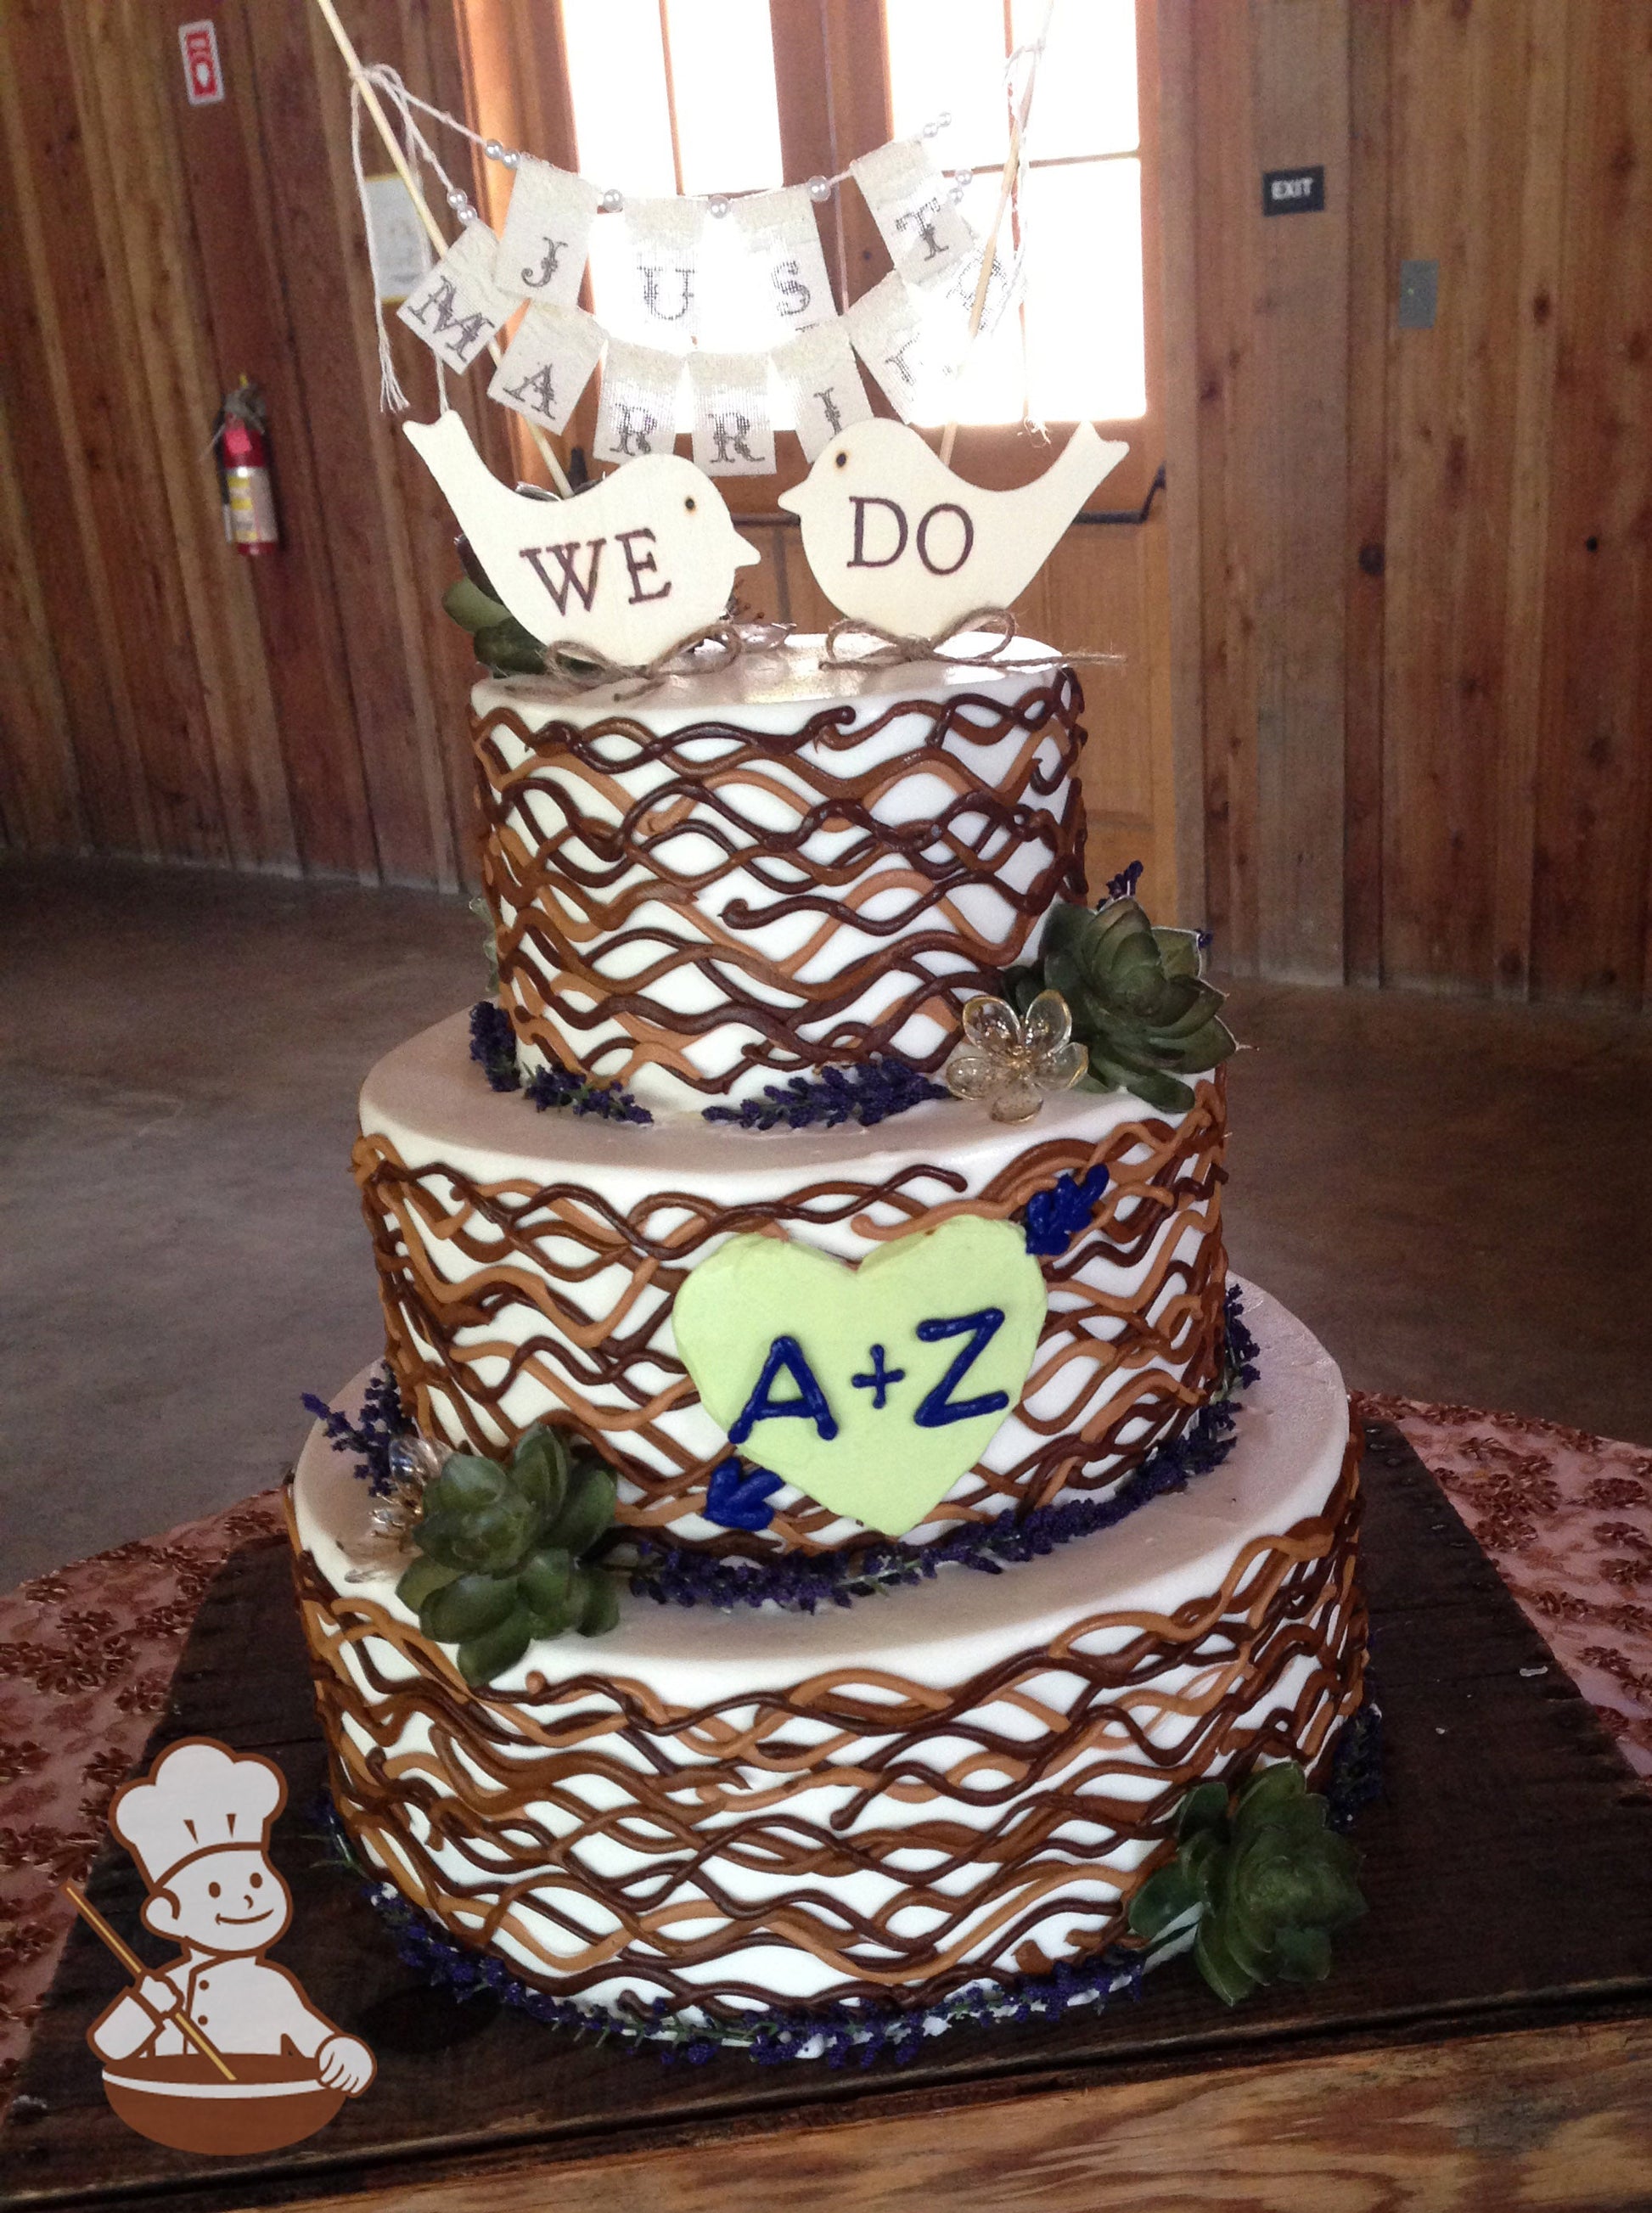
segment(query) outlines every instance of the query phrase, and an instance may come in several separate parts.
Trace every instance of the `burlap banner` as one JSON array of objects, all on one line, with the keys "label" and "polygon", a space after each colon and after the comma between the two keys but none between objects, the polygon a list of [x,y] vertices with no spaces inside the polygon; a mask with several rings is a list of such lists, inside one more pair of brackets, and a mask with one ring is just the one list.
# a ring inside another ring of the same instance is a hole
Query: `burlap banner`
[{"label": "burlap banner", "polygon": [[791,395],[798,436],[807,459],[812,461],[845,426],[869,418],[873,412],[856,363],[848,327],[843,319],[835,318],[802,333],[774,351],[775,369]]},{"label": "burlap banner", "polygon": [[730,215],[745,241],[757,288],[775,316],[778,332],[788,336],[807,332],[834,319],[837,310],[819,237],[814,207],[806,186],[752,195],[730,204]]},{"label": "burlap banner", "polygon": [[617,463],[652,453],[672,453],[674,442],[677,394],[685,366],[682,355],[610,338],[607,349],[593,446],[595,460]]},{"label": "burlap banner", "polygon": [[[711,204],[703,198],[643,198],[606,210],[587,180],[529,156],[519,156],[502,235],[473,216],[398,313],[450,369],[466,370],[523,302],[526,311],[488,386],[489,397],[553,433],[564,430],[607,350],[593,455],[605,463],[672,449],[685,363],[692,399],[693,458],[710,475],[768,474],[777,467],[771,377],[790,399],[799,439],[811,460],[846,426],[871,414],[856,354],[904,421],[934,398],[965,351],[982,250],[924,142],[896,141],[850,166],[890,250],[895,269],[839,317],[837,312],[809,187],[795,186],[717,203],[736,246],[735,281],[757,309],[752,335],[773,334],[764,352],[701,350],[701,266]],[[578,306],[597,220],[624,226],[622,339]],[[1009,302],[1010,271],[995,255],[984,321],[990,329]]]},{"label": "burlap banner", "polygon": [[497,261],[498,281],[536,303],[570,308],[577,308],[599,198],[596,189],[582,178],[533,158],[523,156],[516,168]]},{"label": "burlap banner", "polygon": [[[555,433],[564,430],[603,353],[607,334],[594,318],[574,306],[532,304],[525,314],[488,387],[489,396]],[[502,261],[509,250],[502,244]]]}]

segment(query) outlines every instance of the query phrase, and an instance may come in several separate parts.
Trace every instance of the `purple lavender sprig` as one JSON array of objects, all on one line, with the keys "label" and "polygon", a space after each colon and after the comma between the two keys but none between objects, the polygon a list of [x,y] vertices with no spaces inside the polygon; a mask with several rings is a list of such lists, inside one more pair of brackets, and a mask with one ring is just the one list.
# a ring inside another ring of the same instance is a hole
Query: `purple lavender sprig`
[{"label": "purple lavender sprig", "polygon": [[862,1598],[931,1579],[943,1565],[994,1574],[1116,1525],[1151,1500],[1216,1468],[1233,1449],[1237,1417],[1234,1395],[1258,1380],[1257,1344],[1242,1320],[1242,1292],[1231,1283],[1226,1294],[1224,1364],[1217,1391],[1182,1436],[1163,1444],[1103,1500],[1075,1499],[1034,1509],[1025,1516],[967,1524],[931,1544],[917,1545],[897,1540],[814,1556],[786,1554],[765,1562],[733,1562],[683,1547],[640,1542],[631,1578],[632,1592],[665,1604],[732,1610],[769,1604],[811,1614],[825,1604],[845,1607]]},{"label": "purple lavender sprig", "polygon": [[576,1115],[589,1115],[637,1125],[651,1125],[654,1118],[624,1087],[595,1083],[558,1065],[546,1067],[524,1081],[520,1071],[515,1033],[503,1008],[485,999],[474,1004],[470,1015],[471,1058],[481,1067],[490,1088],[497,1092],[518,1091],[539,1111],[570,1108]]},{"label": "purple lavender sprig", "polygon": [[747,1131],[766,1131],[783,1125],[795,1129],[808,1126],[834,1127],[852,1120],[869,1127],[926,1101],[948,1098],[947,1088],[898,1058],[877,1058],[848,1069],[827,1066],[816,1078],[793,1077],[783,1085],[765,1085],[762,1099],[748,1099],[737,1106],[722,1105],[702,1110],[707,1122],[728,1124]]},{"label": "purple lavender sprig", "polygon": [[498,1093],[521,1089],[521,1081],[517,1061],[515,1034],[505,1010],[492,1000],[484,1000],[474,1003],[470,1015],[470,1058],[481,1067],[490,1088]]},{"label": "purple lavender sprig", "polygon": [[414,1426],[402,1407],[396,1381],[387,1363],[379,1363],[367,1386],[357,1424],[314,1393],[303,1393],[302,1406],[315,1418],[335,1451],[356,1453],[359,1463],[354,1472],[369,1484],[369,1494],[375,1498],[390,1497],[397,1486],[389,1462],[390,1448],[398,1439],[412,1434]]},{"label": "purple lavender sprig", "polygon": [[1134,898],[1137,887],[1145,869],[1145,864],[1138,860],[1130,863],[1119,874],[1110,878],[1106,883],[1104,901],[1122,899]]},{"label": "purple lavender sprig", "polygon": [[651,1125],[655,1118],[624,1087],[597,1085],[558,1064],[539,1070],[523,1084],[524,1095],[539,1111],[569,1108],[577,1116],[593,1115],[607,1119],[636,1125]]}]

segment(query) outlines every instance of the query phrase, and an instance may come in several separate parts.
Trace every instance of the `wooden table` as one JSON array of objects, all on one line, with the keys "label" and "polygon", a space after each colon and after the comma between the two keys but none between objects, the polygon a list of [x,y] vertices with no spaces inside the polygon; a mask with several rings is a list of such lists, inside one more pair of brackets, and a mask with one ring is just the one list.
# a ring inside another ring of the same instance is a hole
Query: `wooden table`
[{"label": "wooden table", "polygon": [[[1148,1978],[1142,2003],[1033,2030],[951,2032],[911,2065],[838,2073],[810,2064],[765,2069],[730,2053],[698,2068],[572,2040],[482,1999],[461,2005],[414,1982],[353,1880],[322,1865],[310,1825],[324,1771],[282,1546],[255,1543],[228,1563],[204,1602],[146,1761],[172,1736],[202,1733],[278,1759],[291,1787],[275,1851],[297,1902],[294,1931],[279,1948],[324,2010],[372,2042],[381,2065],[373,2090],[310,2143],[256,2160],[204,2161],[148,2144],[109,2112],[83,2032],[122,1979],[95,1940],[77,1929],[60,1964],[0,2147],[0,2205],[166,2209],[166,2213],[342,2206],[376,2213],[813,2213],[814,2208],[1110,2213],[1110,2209],[1485,2209],[1652,2206],[1652,1803],[1399,1433],[1373,1428],[1365,1546],[1375,1677],[1386,1716],[1385,1798],[1359,1818],[1369,1917],[1338,1941],[1337,1972],[1326,1985],[1265,1992],[1230,2015],[1182,1961]],[[91,1897],[131,1936],[142,1891],[125,1854],[107,1850],[90,1879]]]}]

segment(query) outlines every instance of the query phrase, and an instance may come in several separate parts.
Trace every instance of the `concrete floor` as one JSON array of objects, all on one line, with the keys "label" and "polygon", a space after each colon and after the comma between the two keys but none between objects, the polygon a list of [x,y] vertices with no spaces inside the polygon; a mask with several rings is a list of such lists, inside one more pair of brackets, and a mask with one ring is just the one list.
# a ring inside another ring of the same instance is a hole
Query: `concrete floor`
[{"label": "concrete floor", "polygon": [[[358,1081],[387,1047],[479,993],[479,930],[460,899],[121,866],[0,865],[0,1590],[30,1572],[210,1510],[274,1481],[304,1431],[297,1394],[342,1382],[380,1348],[372,1271],[348,1167]],[[1234,1066],[1229,1240],[1234,1266],[1265,1283],[1325,1338],[1355,1385],[1533,1413],[1652,1445],[1647,1198],[1638,1148],[1652,1077],[1652,1025],[1600,1015],[1372,993],[1241,985],[1231,1011],[1249,1048]]]}]

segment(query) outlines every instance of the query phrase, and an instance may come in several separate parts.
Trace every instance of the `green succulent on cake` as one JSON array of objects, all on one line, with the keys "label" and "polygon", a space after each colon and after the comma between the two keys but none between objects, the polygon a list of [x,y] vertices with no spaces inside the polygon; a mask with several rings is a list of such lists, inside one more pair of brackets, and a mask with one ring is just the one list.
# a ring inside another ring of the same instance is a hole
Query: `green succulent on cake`
[{"label": "green succulent on cake", "polygon": [[[1167,1112],[1183,1112],[1193,1104],[1194,1092],[1185,1078],[1216,1065],[1236,1051],[1236,1040],[1218,1015],[1225,996],[1204,978],[1199,933],[1154,926],[1130,890],[1093,909],[1058,902],[1049,912],[1037,964],[1009,972],[1005,996],[1023,1017],[1040,991],[1053,990],[1067,1003],[1074,1038],[1088,1050],[1088,1088],[1121,1088]],[[1133,884],[1133,869],[1115,882]]]},{"label": "green succulent on cake", "polygon": [[613,1629],[619,1613],[617,1584],[590,1556],[613,1522],[617,1486],[613,1472],[592,1454],[573,1451],[557,1429],[541,1424],[522,1437],[508,1465],[476,1454],[454,1453],[425,1488],[411,1541],[420,1555],[400,1576],[396,1595],[418,1615],[422,1632],[437,1643],[456,1645],[459,1669],[472,1686],[486,1686],[517,1662],[533,1641],[576,1631],[590,1637]]},{"label": "green succulent on cake", "polygon": [[545,661],[541,644],[491,594],[467,573],[454,582],[443,595],[442,605],[447,613],[471,634],[475,657],[495,676],[545,674]]},{"label": "green succulent on cake", "polygon": [[1229,2006],[1237,2004],[1264,1983],[1320,1981],[1331,1971],[1332,1936],[1367,1911],[1356,1883],[1357,1856],[1346,1839],[1327,1828],[1327,1801],[1308,1791],[1303,1770],[1293,1761],[1254,1771],[1231,1805],[1225,1784],[1210,1781],[1190,1793],[1179,1813],[1176,1856],[1149,1878],[1130,1904],[1131,1932],[1152,1942],[1197,1911],[1196,1962],[1210,1987]]}]

